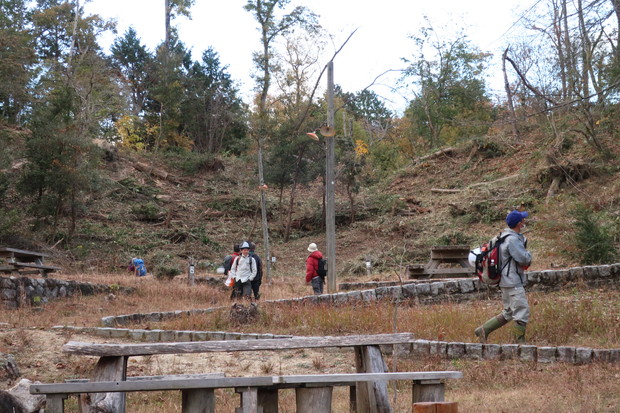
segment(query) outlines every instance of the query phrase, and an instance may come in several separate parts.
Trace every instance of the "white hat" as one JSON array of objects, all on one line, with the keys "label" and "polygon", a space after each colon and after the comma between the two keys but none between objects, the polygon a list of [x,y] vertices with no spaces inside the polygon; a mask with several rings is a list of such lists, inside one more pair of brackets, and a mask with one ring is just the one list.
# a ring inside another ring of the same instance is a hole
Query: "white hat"
[{"label": "white hat", "polygon": [[249,243],[246,241],[244,241],[239,247],[240,251],[242,249],[249,249],[250,247]]},{"label": "white hat", "polygon": [[308,251],[310,252],[314,252],[318,250],[318,248],[316,244],[317,243],[311,243],[310,245],[309,243]]}]

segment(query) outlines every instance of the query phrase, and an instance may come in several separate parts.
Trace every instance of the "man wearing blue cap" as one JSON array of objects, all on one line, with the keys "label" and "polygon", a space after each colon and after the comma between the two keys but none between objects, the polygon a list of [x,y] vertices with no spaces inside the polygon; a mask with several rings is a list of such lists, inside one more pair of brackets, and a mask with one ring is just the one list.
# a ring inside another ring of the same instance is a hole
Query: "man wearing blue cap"
[{"label": "man wearing blue cap", "polygon": [[511,329],[515,342],[524,344],[526,327],[530,313],[529,307],[524,287],[526,281],[524,271],[531,263],[532,255],[527,249],[527,240],[522,233],[525,227],[525,219],[529,214],[525,211],[512,210],[506,217],[507,229],[506,227],[500,236],[506,238],[499,247],[500,260],[502,267],[499,286],[502,291],[502,300],[504,308],[502,313],[488,320],[481,326],[475,329],[475,334],[482,343],[486,343],[486,339],[491,332],[505,325],[511,320],[515,321]]}]

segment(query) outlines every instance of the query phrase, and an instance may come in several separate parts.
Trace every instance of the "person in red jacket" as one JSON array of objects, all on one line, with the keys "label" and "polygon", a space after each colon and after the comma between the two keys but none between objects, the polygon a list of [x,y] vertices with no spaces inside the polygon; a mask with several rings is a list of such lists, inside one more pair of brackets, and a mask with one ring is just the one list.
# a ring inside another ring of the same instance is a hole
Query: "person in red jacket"
[{"label": "person in red jacket", "polygon": [[311,253],[306,260],[306,284],[311,284],[315,295],[319,295],[323,293],[324,278],[320,277],[317,272],[318,268],[319,261],[323,256],[315,243],[310,243],[308,249],[308,251]]}]

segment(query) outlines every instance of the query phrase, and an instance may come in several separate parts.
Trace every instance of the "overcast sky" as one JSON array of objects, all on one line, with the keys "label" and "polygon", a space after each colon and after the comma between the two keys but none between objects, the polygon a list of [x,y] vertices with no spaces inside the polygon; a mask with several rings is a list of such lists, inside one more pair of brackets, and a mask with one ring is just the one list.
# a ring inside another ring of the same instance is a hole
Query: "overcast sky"
[{"label": "overcast sky", "polygon": [[[334,38],[333,44],[326,46],[325,55],[330,56],[356,28],[357,31],[334,61],[334,83],[341,85],[345,91],[356,92],[370,85],[380,73],[405,67],[400,58],[412,56],[413,43],[407,36],[417,33],[423,21],[423,16],[428,16],[435,27],[463,27],[474,44],[484,51],[493,52],[494,73],[498,73],[502,47],[515,29],[514,24],[525,10],[534,4],[535,0],[395,0],[368,1],[352,0],[292,0],[292,4],[303,4],[320,16],[320,23]],[[221,63],[229,66],[228,71],[239,86],[247,102],[254,84],[250,76],[253,72],[252,53],[260,48],[257,25],[251,14],[242,9],[247,0],[196,0],[192,12],[192,21],[183,18],[173,21],[183,42],[190,48],[196,61],[210,45],[219,54]],[[135,28],[142,42],[152,51],[164,38],[164,0],[92,0],[84,6],[87,14],[97,13],[106,18],[116,19],[118,23],[118,35],[122,35],[130,25]],[[389,100],[387,106],[401,113],[412,94],[391,92],[383,84],[394,85],[398,75],[383,76],[371,90]],[[500,76],[495,76],[491,83],[492,89],[501,90]],[[103,43],[112,43],[113,35]]]}]

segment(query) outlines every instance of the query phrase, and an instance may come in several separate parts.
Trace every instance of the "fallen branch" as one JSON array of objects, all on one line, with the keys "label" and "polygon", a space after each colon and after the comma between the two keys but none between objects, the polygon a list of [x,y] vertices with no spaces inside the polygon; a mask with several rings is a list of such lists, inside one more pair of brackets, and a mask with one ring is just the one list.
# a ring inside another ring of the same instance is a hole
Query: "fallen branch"
[{"label": "fallen branch", "polygon": [[486,182],[482,182],[470,185],[469,186],[464,189],[467,189],[474,188],[474,187],[492,184],[503,181],[515,178],[519,178],[520,174],[514,174],[509,176],[508,176],[497,179],[493,181]]},{"label": "fallen branch", "polygon": [[414,163],[422,162],[431,159],[441,156],[451,156],[456,149],[457,148],[449,147],[428,155],[421,157],[418,158],[414,160]]},{"label": "fallen branch", "polygon": [[435,188],[431,188],[431,192],[434,193],[458,193],[462,191],[461,189],[447,189]]},{"label": "fallen branch", "polygon": [[463,189],[449,189],[435,188],[431,188],[431,192],[436,193],[459,193],[479,186],[488,185],[507,180],[519,177],[519,174],[512,175],[500,178],[493,181],[485,182],[481,182],[470,185]]},{"label": "fallen branch", "polygon": [[168,179],[169,175],[167,172],[150,166],[150,165],[145,164],[140,162],[135,162],[134,166],[137,170],[150,174],[165,180]]}]

